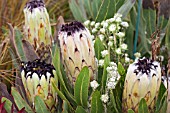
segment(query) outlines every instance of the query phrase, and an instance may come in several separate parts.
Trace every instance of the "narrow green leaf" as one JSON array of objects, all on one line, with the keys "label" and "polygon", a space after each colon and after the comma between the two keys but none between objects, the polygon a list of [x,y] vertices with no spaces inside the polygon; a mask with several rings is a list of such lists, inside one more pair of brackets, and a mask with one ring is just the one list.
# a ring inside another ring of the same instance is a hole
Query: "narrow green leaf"
[{"label": "narrow green leaf", "polygon": [[92,15],[93,20],[95,20],[97,16],[97,14],[99,10],[101,4],[103,0],[92,0],[94,1],[88,0],[91,2],[92,6],[93,17]]},{"label": "narrow green leaf", "polygon": [[72,12],[75,19],[80,21],[83,22],[86,20],[87,20],[86,13],[82,10],[80,6],[83,6],[81,4],[77,4],[77,1],[75,0],[70,0],[69,2],[69,6]]},{"label": "narrow green leaf", "polygon": [[140,101],[138,111],[138,113],[148,113],[148,109],[145,99],[142,98]]},{"label": "narrow green leaf", "polygon": [[36,113],[50,113],[50,112],[46,106],[44,102],[41,98],[42,97],[36,96],[35,97],[35,107]]},{"label": "narrow green leaf", "polygon": [[108,104],[108,108],[107,108],[111,113],[111,111],[115,113],[119,113],[117,105],[119,103],[116,103],[116,100],[114,96],[113,91],[110,91],[110,100]]},{"label": "narrow green leaf", "polygon": [[128,109],[128,113],[135,113],[132,109]]},{"label": "narrow green leaf", "polygon": [[55,48],[56,49],[52,51],[54,51],[52,59],[52,61],[56,70],[56,75],[58,75],[54,77],[57,78],[58,78],[59,81],[61,86],[63,87],[63,89],[68,97],[71,99],[73,105],[75,105],[75,100],[73,96],[68,90],[66,86],[64,79],[63,81],[63,76],[61,70],[60,66],[61,68],[61,64],[62,66],[60,59],[61,61],[60,56],[60,51],[58,45],[56,45]]},{"label": "narrow green leaf", "polygon": [[126,2],[119,8],[118,13],[122,14],[122,18],[125,18],[131,9],[134,5],[136,1],[137,0],[126,0]]},{"label": "narrow green leaf", "polygon": [[26,59],[23,48],[22,43],[22,36],[21,32],[17,29],[14,30],[15,34],[15,43],[17,48],[16,49],[18,50],[16,50],[19,56],[22,61],[26,61]]},{"label": "narrow green leaf", "polygon": [[88,91],[90,79],[89,71],[88,67],[84,67],[81,71],[77,78],[76,82],[75,83],[74,94],[76,101],[78,105],[83,105],[81,106],[87,107]]},{"label": "narrow green leaf", "polygon": [[62,109],[62,113],[68,113],[68,103],[64,100],[63,99]]},{"label": "narrow green leaf", "polygon": [[161,108],[159,112],[160,113],[170,113],[166,111],[168,110],[166,109],[170,109],[168,108],[167,107],[169,103],[167,103],[167,99],[166,97]]},{"label": "narrow green leaf", "polygon": [[76,109],[75,113],[87,113],[83,107],[82,106],[78,106]]},{"label": "narrow green leaf", "polygon": [[14,100],[18,108],[21,109],[25,107],[25,111],[29,113],[34,113],[32,109],[31,108],[27,103],[21,96],[17,90],[13,87],[12,88],[12,95],[14,98]]},{"label": "narrow green leaf", "polygon": [[52,80],[52,85],[54,88],[54,89],[59,97],[63,100],[66,101],[69,106],[71,110],[73,110],[72,105],[71,107],[70,103],[62,92],[58,89],[53,81]]},{"label": "narrow green leaf", "polygon": [[102,0],[102,1],[101,5],[97,14],[97,16],[95,20],[96,22],[100,22],[106,19],[106,17],[108,12],[108,8],[110,4],[110,0]]},{"label": "narrow green leaf", "polygon": [[106,69],[109,65],[110,60],[108,55],[107,55],[104,60],[104,68],[103,72],[102,81],[101,85],[103,85],[101,87],[103,92],[105,92],[105,89],[107,77],[107,73]]},{"label": "narrow green leaf", "polygon": [[124,75],[125,74],[125,70],[122,64],[119,62],[118,65],[118,71],[120,75]]},{"label": "narrow green leaf", "polygon": [[102,55],[101,57],[101,51],[103,51],[105,49],[103,44],[99,38],[97,38],[96,37],[94,46],[95,50],[95,53],[96,57],[98,60],[101,59]]},{"label": "narrow green leaf", "polygon": [[104,108],[102,102],[100,98],[101,98],[101,96],[100,92],[96,90],[92,95],[91,108],[91,113],[104,113]]},{"label": "narrow green leaf", "polygon": [[166,31],[165,44],[168,49],[168,53],[170,56],[170,31],[169,33],[170,29],[170,20],[169,18],[167,27]]},{"label": "narrow green leaf", "polygon": [[158,111],[159,113],[159,111],[163,105],[164,101],[166,101],[166,100],[165,96],[167,92],[166,93],[166,89],[163,83],[161,83],[158,96],[156,103],[156,111]]},{"label": "narrow green leaf", "polygon": [[11,112],[12,102],[8,99],[4,97],[2,97],[1,101],[4,102],[5,100],[5,105],[4,106],[5,110],[9,113]]}]

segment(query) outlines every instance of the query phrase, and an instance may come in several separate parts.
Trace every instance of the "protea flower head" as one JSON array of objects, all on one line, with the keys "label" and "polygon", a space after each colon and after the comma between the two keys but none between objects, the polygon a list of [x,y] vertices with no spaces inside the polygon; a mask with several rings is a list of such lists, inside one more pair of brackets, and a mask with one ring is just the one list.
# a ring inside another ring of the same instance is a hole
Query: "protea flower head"
[{"label": "protea flower head", "polygon": [[51,32],[51,28],[49,18],[49,16],[45,7],[43,0],[30,0],[26,5],[24,9],[25,20],[25,24],[24,29],[27,39],[34,47],[36,49],[43,43],[45,45],[50,45],[52,43]]},{"label": "protea flower head", "polygon": [[51,111],[53,109],[57,99],[56,100],[56,95],[52,86],[52,81],[54,81],[54,77],[55,71],[54,67],[50,64],[46,64],[45,62],[41,62],[40,60],[35,60],[31,62],[30,61],[26,62],[22,62],[21,65],[21,76],[23,84],[27,94],[27,96],[31,104],[32,103],[33,105],[34,101],[34,97],[37,95],[39,95],[45,102],[49,109],[50,107]]},{"label": "protea flower head", "polygon": [[160,87],[161,81],[161,70],[160,65],[158,62],[145,58],[144,58],[136,60],[133,64],[130,64],[129,68],[128,68],[126,76],[124,85],[123,98],[123,104],[122,104],[124,113],[125,111],[126,113],[128,109],[132,109],[136,112],[134,113],[138,112],[138,108],[140,100],[143,98],[145,99],[150,112],[153,112],[154,108],[154,107],[158,93]]},{"label": "protea flower head", "polygon": [[91,79],[93,79],[96,71],[96,65],[94,47],[92,41],[92,37],[88,29],[87,29],[79,22],[75,21],[70,23],[62,25],[62,26],[58,34],[58,36],[60,44],[61,52],[62,56],[62,60],[64,64],[66,71],[68,75],[68,78],[72,84],[73,86],[79,73],[84,66],[86,66],[88,67],[90,71]]}]

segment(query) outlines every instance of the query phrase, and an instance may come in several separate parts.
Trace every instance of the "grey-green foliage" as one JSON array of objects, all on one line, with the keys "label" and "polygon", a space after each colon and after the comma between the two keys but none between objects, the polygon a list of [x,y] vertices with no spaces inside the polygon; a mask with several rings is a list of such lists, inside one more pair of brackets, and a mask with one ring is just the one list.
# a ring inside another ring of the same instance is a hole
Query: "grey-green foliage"
[{"label": "grey-green foliage", "polygon": [[[91,20],[95,20],[97,22],[101,22],[103,20],[113,17],[113,16],[122,5],[123,4],[125,0],[70,0],[69,3],[69,5],[75,19],[82,22],[89,19]],[[131,1],[133,0],[129,0]]]}]

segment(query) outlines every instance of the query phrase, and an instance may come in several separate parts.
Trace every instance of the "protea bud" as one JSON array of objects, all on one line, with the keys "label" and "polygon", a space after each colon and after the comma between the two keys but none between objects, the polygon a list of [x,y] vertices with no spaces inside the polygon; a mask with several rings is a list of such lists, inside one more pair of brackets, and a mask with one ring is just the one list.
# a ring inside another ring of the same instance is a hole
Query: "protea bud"
[{"label": "protea bud", "polygon": [[128,68],[126,76],[124,85],[123,98],[123,104],[122,104],[124,113],[125,111],[126,113],[128,109],[132,109],[136,112],[134,113],[138,112],[138,108],[140,100],[143,98],[145,99],[150,112],[153,112],[154,108],[154,107],[160,86],[161,82],[161,70],[160,65],[158,62],[145,58],[142,59],[140,59],[136,60],[133,64],[130,64],[129,68]]},{"label": "protea bud", "polygon": [[39,46],[43,43],[45,45],[50,45],[52,43],[51,32],[51,27],[49,19],[49,16],[45,7],[43,0],[30,0],[26,5],[24,9],[25,19],[25,23],[24,30],[27,38],[29,42],[33,45],[35,49],[39,48]]},{"label": "protea bud", "polygon": [[52,86],[52,81],[54,81],[54,77],[55,71],[54,67],[50,64],[46,64],[45,62],[41,62],[40,60],[36,60],[32,62],[28,61],[29,62],[22,62],[21,67],[21,76],[24,87],[26,91],[27,96],[29,100],[29,102],[33,104],[34,102],[34,98],[37,94],[38,95],[43,99],[50,110],[53,110],[55,108],[56,100],[56,95]]},{"label": "protea bud", "polygon": [[92,41],[92,37],[88,29],[87,29],[79,22],[75,21],[64,25],[63,24],[58,34],[58,36],[60,44],[61,52],[62,56],[62,60],[64,64],[66,71],[68,75],[68,79],[69,79],[73,86],[79,73],[84,66],[86,66],[88,67],[90,71],[91,79],[93,79],[96,72],[96,65],[94,47]]}]

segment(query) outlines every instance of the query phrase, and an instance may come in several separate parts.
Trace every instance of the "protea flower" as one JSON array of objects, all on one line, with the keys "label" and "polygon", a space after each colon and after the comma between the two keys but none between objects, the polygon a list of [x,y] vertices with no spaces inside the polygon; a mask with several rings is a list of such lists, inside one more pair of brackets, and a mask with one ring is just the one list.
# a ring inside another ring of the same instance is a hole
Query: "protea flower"
[{"label": "protea flower", "polygon": [[30,0],[26,5],[24,9],[25,21],[24,32],[25,30],[26,36],[29,42],[33,45],[35,49],[39,48],[39,46],[43,43],[45,45],[50,45],[52,43],[51,32],[51,28],[49,18],[49,16],[45,7],[43,0]]},{"label": "protea flower", "polygon": [[143,98],[145,99],[150,112],[153,112],[154,108],[154,107],[158,93],[160,87],[161,81],[161,70],[160,65],[158,62],[145,58],[141,59],[136,60],[133,64],[130,64],[129,68],[128,68],[125,80],[123,95],[123,104],[122,104],[124,113],[125,111],[126,113],[128,109],[132,109],[136,112],[138,112],[138,108],[141,98]]},{"label": "protea flower", "polygon": [[53,110],[55,106],[56,102],[56,95],[52,86],[52,81],[54,81],[54,77],[55,71],[54,67],[50,64],[46,64],[45,62],[41,62],[40,60],[36,60],[32,62],[28,61],[29,62],[22,62],[21,67],[21,76],[23,84],[27,94],[27,96],[31,104],[32,103],[34,106],[34,97],[37,95],[39,95],[45,102],[49,109]]},{"label": "protea flower", "polygon": [[69,79],[73,86],[79,73],[84,66],[86,66],[88,67],[90,71],[91,79],[93,79],[96,71],[96,65],[94,47],[92,41],[92,37],[88,29],[87,29],[79,22],[75,21],[67,24],[62,25],[62,26],[58,34],[58,36],[60,44],[61,52],[62,56],[62,60],[64,64],[66,71],[68,75],[68,79]]}]

